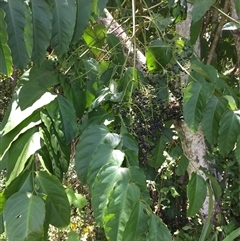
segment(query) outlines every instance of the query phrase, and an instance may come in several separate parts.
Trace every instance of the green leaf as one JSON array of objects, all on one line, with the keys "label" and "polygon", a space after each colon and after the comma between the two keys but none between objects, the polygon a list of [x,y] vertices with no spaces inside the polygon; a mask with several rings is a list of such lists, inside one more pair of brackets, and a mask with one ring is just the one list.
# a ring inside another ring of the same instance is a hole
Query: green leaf
[{"label": "green leaf", "polygon": [[103,222],[106,206],[107,205],[109,201],[109,197],[117,181],[121,180],[124,176],[128,181],[130,178],[130,174],[127,168],[122,168],[118,165],[114,165],[113,163],[109,163],[104,166],[101,169],[98,173],[97,177],[95,179],[91,189],[91,198],[92,198],[91,202],[94,213],[94,216],[97,223],[101,225],[103,224]]},{"label": "green leaf", "polygon": [[19,93],[19,102],[22,110],[26,109],[26,108],[31,106],[49,90],[49,87],[53,87],[55,85],[59,83],[59,81],[57,77],[57,73],[54,68],[53,66],[53,62],[51,61],[45,61],[40,67],[36,66],[35,66],[28,71],[24,73],[22,77],[20,79],[20,85],[22,85],[21,89]]},{"label": "green leaf", "polygon": [[52,14],[50,6],[47,1],[45,1],[31,0],[32,19],[33,29],[33,43],[32,58],[33,62],[39,65],[44,61],[47,47],[50,45],[51,36],[52,32]]},{"label": "green leaf", "polygon": [[152,42],[148,48],[146,54],[147,67],[150,72],[152,72],[162,70],[162,68],[166,66],[170,61],[172,57],[172,51],[170,46],[166,45],[163,41],[160,40],[156,40]]},{"label": "green leaf", "polygon": [[124,241],[123,236],[127,224],[133,209],[134,205],[139,201],[140,197],[140,191],[138,187],[132,183],[128,183],[128,179],[123,175],[122,179],[118,182],[116,184],[109,197],[109,201],[104,215],[104,226],[106,237],[110,240],[115,240]]},{"label": "green leaf", "polygon": [[75,160],[75,165],[78,176],[80,180],[84,183],[86,183],[87,179],[88,170],[90,162],[92,159],[95,152],[99,147],[101,144],[105,143],[113,147],[114,148],[119,144],[120,140],[120,138],[116,138],[116,135],[112,135],[108,130],[107,127],[103,126],[93,125],[95,126],[91,126],[84,131],[81,136],[80,140],[77,145],[76,149]]},{"label": "green leaf", "polygon": [[41,171],[37,173],[36,178],[36,183],[38,188],[37,193],[41,193],[45,196],[50,200],[51,208],[51,212],[50,223],[56,227],[63,227],[68,225],[70,221],[70,205],[67,196],[63,187],[60,181],[54,176],[42,171]]},{"label": "green leaf", "polygon": [[66,145],[70,144],[74,137],[75,137],[77,129],[77,121],[75,110],[71,102],[66,99],[60,95],[58,95],[56,99],[46,107],[47,110],[54,124],[56,132],[57,130],[58,136],[65,145]]},{"label": "green leaf", "polygon": [[147,241],[172,241],[171,234],[167,227],[165,225],[159,217],[155,214],[151,214],[150,217],[150,219],[148,223],[149,227],[149,232],[147,236]]},{"label": "green leaf", "polygon": [[4,17],[5,15],[1,8],[0,11],[0,72],[8,76],[10,76],[11,75],[13,70],[12,65],[12,59],[11,55],[10,50],[7,44],[8,36],[6,29],[7,28],[6,23],[4,20]]},{"label": "green leaf", "polygon": [[149,163],[152,167],[156,167],[157,168],[161,166],[165,160],[164,152],[166,145],[167,141],[165,137],[163,136],[161,136],[151,154],[151,158],[149,159]]},{"label": "green leaf", "polygon": [[6,230],[6,234],[9,241],[13,241],[17,240],[22,241],[28,240],[29,241],[34,241],[39,240],[41,236],[43,231],[43,226],[45,215],[45,206],[43,201],[40,197],[32,195],[31,193],[18,193],[20,192],[14,194],[8,199],[4,208],[3,214],[5,223]]},{"label": "green leaf", "polygon": [[69,231],[71,232],[68,232],[67,237],[67,241],[79,241],[80,239],[79,238],[79,234],[73,231]]},{"label": "green leaf", "polygon": [[238,14],[239,16],[240,14],[240,2],[237,0],[233,0],[235,5],[235,8]]},{"label": "green leaf", "polygon": [[5,194],[4,196],[4,192],[0,192],[0,215],[3,211],[3,209],[7,200]]},{"label": "green leaf", "polygon": [[189,161],[185,155],[184,154],[178,162],[178,165],[176,171],[176,175],[179,176],[183,175],[187,169],[189,164]]},{"label": "green leaf", "polygon": [[111,34],[107,34],[106,38],[108,45],[111,56],[111,61],[115,64],[120,65],[124,65],[125,61],[125,55],[124,57],[123,47],[120,41],[114,34],[110,33]]},{"label": "green leaf", "polygon": [[201,32],[203,19],[198,20],[197,22],[193,22],[191,23],[190,32],[190,43],[193,45],[195,45],[196,42],[199,36],[199,35]]},{"label": "green leaf", "polygon": [[2,234],[5,230],[4,231],[4,226],[3,213],[0,213],[0,234]]},{"label": "green leaf", "polygon": [[224,241],[233,241],[238,237],[240,237],[240,228],[238,228],[236,229],[230,233],[227,237],[222,240]]},{"label": "green leaf", "polygon": [[40,118],[39,112],[35,112],[29,117],[24,120],[19,124],[14,129],[10,131],[5,134],[5,129],[2,130],[2,132],[0,132],[1,143],[0,148],[0,162],[5,156],[5,155],[13,142],[15,140],[23,133],[32,128],[35,126],[39,125],[41,123]]},{"label": "green leaf", "polygon": [[226,110],[227,108],[227,103],[226,99],[222,98],[218,98],[214,96],[208,101],[203,116],[202,122],[202,126],[204,134],[209,143],[214,144],[218,143],[217,142],[219,129],[219,125],[221,118]]},{"label": "green leaf", "polygon": [[238,136],[240,127],[240,117],[230,110],[227,110],[223,116],[222,117],[220,121],[219,135],[218,142],[218,146],[221,154],[224,156],[228,155],[229,153],[233,148]]},{"label": "green leaf", "polygon": [[82,195],[74,192],[72,189],[66,189],[66,192],[70,205],[75,205],[73,206],[79,209],[81,209],[87,205],[88,203],[87,199]]},{"label": "green leaf", "polygon": [[[39,109],[48,104],[52,101],[58,96],[54,95],[49,92],[44,93],[40,98],[38,98],[34,104],[31,103],[31,99],[30,102],[27,95],[25,99],[23,95],[22,98],[19,98],[22,88],[21,86],[15,93],[13,97],[11,105],[8,112],[6,114],[2,123],[2,130],[0,133],[5,135],[16,127],[27,118],[33,114],[33,112]],[[22,104],[24,107],[28,106],[28,108],[22,109]]]},{"label": "green leaf", "polygon": [[75,29],[72,41],[72,44],[77,44],[82,36],[91,16],[92,8],[92,1],[78,0],[76,1],[77,7],[77,13],[76,20]]},{"label": "green leaf", "polygon": [[237,143],[235,151],[235,155],[237,160],[240,166],[240,133],[237,138]]},{"label": "green leaf", "polygon": [[205,14],[211,7],[211,6],[215,4],[216,0],[195,0],[194,3],[192,13],[192,21],[195,22],[196,22],[202,18]]},{"label": "green leaf", "polygon": [[76,15],[76,8],[75,1],[73,0],[66,0],[62,1],[54,0],[52,2],[51,0],[52,6],[53,19],[52,32],[52,38],[51,43],[53,48],[58,56],[62,56],[63,54],[67,52],[70,43],[73,35],[75,25]]},{"label": "green leaf", "polygon": [[133,209],[130,216],[123,234],[123,239],[121,240],[128,241],[145,241],[146,239],[146,234],[148,227],[147,222],[148,224],[149,216],[144,213],[144,204],[141,202],[137,202],[133,207]]},{"label": "green leaf", "polygon": [[[208,81],[210,82],[217,83],[219,80],[219,75],[217,71],[214,67],[210,65],[206,65],[200,61],[194,59],[191,63],[191,69],[194,70],[193,74],[194,74],[198,73]],[[200,77],[196,76],[197,79]]]},{"label": "green leaf", "polygon": [[101,53],[101,49],[104,43],[105,38],[107,30],[105,26],[102,24],[98,24],[93,26],[88,26],[85,31],[83,35],[83,38],[86,43],[90,49],[93,53],[93,54],[97,56]]},{"label": "green leaf", "polygon": [[35,152],[41,148],[40,140],[40,136],[38,132],[36,132],[38,128],[32,128],[23,134],[14,142],[13,143],[8,151],[8,165],[7,170],[8,168],[7,177],[7,185],[9,185],[12,181],[14,179],[23,171],[28,160]]},{"label": "green leaf", "polygon": [[101,144],[96,150],[91,160],[88,168],[87,179],[87,184],[91,187],[97,174],[102,167],[106,164],[109,163],[113,163],[114,165],[118,165],[120,166],[124,159],[124,153],[119,150],[112,150],[114,149],[110,146],[105,144]]},{"label": "green leaf", "polygon": [[214,193],[215,199],[217,201],[219,200],[222,194],[222,190],[220,185],[216,177],[215,177],[211,175],[207,175],[209,179]]},{"label": "green leaf", "polygon": [[8,38],[9,36],[8,43],[9,47],[10,47],[14,65],[17,67],[21,69],[25,68],[29,61],[29,57],[25,41],[24,32],[26,24],[25,13],[25,11],[28,11],[25,3],[21,0],[8,0],[7,2],[3,1],[0,2],[0,8],[2,8],[6,14],[5,19],[7,26]]},{"label": "green leaf", "polygon": [[204,178],[196,173],[192,173],[190,179],[190,180],[187,186],[187,194],[189,202],[189,206],[187,212],[187,216],[190,217],[196,215],[197,212],[199,211],[203,204],[205,200],[207,192],[206,182],[205,182]]},{"label": "green leaf", "polygon": [[203,112],[206,106],[206,104],[211,97],[215,86],[210,83],[205,82],[193,81],[195,82],[190,82],[185,90],[184,95],[184,100],[183,111],[184,119],[189,128],[195,131],[198,129],[199,124],[202,120]]}]

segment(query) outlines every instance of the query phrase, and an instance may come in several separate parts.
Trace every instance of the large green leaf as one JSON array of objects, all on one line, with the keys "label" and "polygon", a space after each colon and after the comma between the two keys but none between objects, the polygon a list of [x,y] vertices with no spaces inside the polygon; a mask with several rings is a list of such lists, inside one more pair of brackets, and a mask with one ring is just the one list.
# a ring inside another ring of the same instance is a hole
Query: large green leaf
[{"label": "large green leaf", "polygon": [[110,240],[115,240],[124,241],[123,236],[127,224],[133,209],[134,205],[139,201],[140,197],[140,191],[137,186],[133,184],[128,182],[128,173],[126,173],[126,178],[124,172],[122,178],[119,182],[117,182],[109,197],[109,201],[108,201],[106,210],[104,214],[104,226],[106,237]]},{"label": "large green leaf", "polygon": [[233,148],[235,143],[236,143],[240,128],[240,117],[230,110],[227,110],[221,119],[220,124],[219,132],[218,145],[220,152],[223,156],[228,155],[229,153]]},{"label": "large green leaf", "polygon": [[128,221],[126,225],[126,227],[124,231],[122,240],[127,241],[146,241],[146,232],[147,234],[149,216],[148,215],[144,213],[144,205],[142,202],[138,202],[133,206],[132,210],[133,209],[131,213]]},{"label": "large green leaf", "polygon": [[147,67],[150,72],[152,72],[162,70],[162,68],[166,66],[170,61],[172,57],[172,52],[171,47],[166,44],[161,40],[156,40],[152,42],[148,48],[146,54]]},{"label": "large green leaf", "polygon": [[53,87],[55,85],[59,83],[56,70],[54,69],[53,62],[51,61],[45,61],[40,67],[36,66],[25,72],[21,77],[19,82],[22,86],[20,91],[19,94],[19,100],[20,106],[22,110],[32,105],[43,95],[47,92],[48,92],[49,87]]},{"label": "large green leaf", "polygon": [[105,164],[109,163],[113,163],[114,165],[118,165],[120,166],[124,159],[124,153],[119,150],[115,150],[110,146],[106,144],[101,144],[103,145],[100,145],[93,155],[88,168],[87,178],[87,182],[90,187],[93,183],[96,176],[99,171]]},{"label": "large green leaf", "polygon": [[75,29],[72,41],[73,44],[75,44],[79,41],[81,37],[84,32],[85,28],[86,28],[88,23],[91,16],[92,8],[92,1],[78,0],[76,1],[77,7],[77,13],[76,20]]},{"label": "large green leaf", "polygon": [[149,227],[149,232],[147,236],[147,241],[170,241],[172,240],[170,231],[168,229],[162,221],[157,215],[153,214],[151,214],[150,219],[148,223]]},{"label": "large green leaf", "polygon": [[[33,114],[33,112],[48,104],[52,101],[58,96],[54,95],[49,92],[45,93],[32,104],[32,101],[28,99],[28,96],[24,96],[23,95],[21,99],[19,99],[20,92],[21,94],[22,87],[20,87],[15,93],[10,107],[4,118],[0,134],[5,135],[19,125],[20,123]],[[21,105],[24,105],[24,107],[29,106],[23,110]]]},{"label": "large green leaf", "polygon": [[12,59],[11,55],[10,50],[7,44],[8,36],[6,29],[7,28],[6,23],[4,20],[4,17],[5,15],[1,8],[0,11],[0,72],[8,76],[10,76],[11,75],[13,70],[12,65]]},{"label": "large green leaf", "polygon": [[7,2],[3,1],[0,2],[0,8],[2,8],[5,12],[6,13],[5,20],[7,24],[8,38],[9,36],[8,42],[11,52],[13,58],[13,62],[16,67],[23,69],[28,63],[30,58],[29,57],[27,49],[25,42],[24,31],[26,25],[25,12],[26,11],[28,11],[26,7],[26,4],[21,0],[8,0]]},{"label": "large green leaf", "polygon": [[237,237],[240,237],[240,227],[238,228],[233,231],[226,237],[221,241],[232,241],[236,240]]},{"label": "large green leaf", "polygon": [[[12,130],[9,132],[5,134],[4,131],[0,132],[0,162],[4,158],[13,141],[17,139],[19,136],[21,134],[25,132],[33,127],[38,125],[41,123],[40,118],[39,112],[36,112],[32,114],[32,115],[25,119]],[[0,164],[1,166],[1,162]]]},{"label": "large green leaf", "polygon": [[50,2],[52,3],[53,20],[52,33],[52,38],[51,43],[53,48],[58,56],[62,56],[63,54],[67,52],[70,43],[73,35],[75,25],[76,15],[76,8],[75,1],[73,0],[64,0],[62,1],[54,0]]},{"label": "large green leaf", "polygon": [[210,8],[214,3],[215,5],[216,0],[195,0],[194,3],[192,13],[192,21],[195,22],[196,22],[205,15],[205,14]]},{"label": "large green leaf", "polygon": [[93,125],[95,126],[91,126],[84,131],[81,136],[80,140],[77,145],[76,149],[75,160],[75,165],[78,176],[83,183],[86,183],[87,179],[88,170],[91,159],[92,160],[94,153],[97,149],[102,143],[106,143],[114,148],[119,144],[120,140],[121,139],[115,136],[117,135],[112,135],[109,131],[106,126],[101,125],[103,126]]},{"label": "large green leaf", "polygon": [[194,81],[189,83],[184,93],[184,104],[183,109],[184,119],[187,124],[189,128],[195,131],[197,130],[200,122],[201,122],[203,114],[206,104],[212,95],[214,89],[214,85],[211,84],[204,81]]},{"label": "large green leaf", "polygon": [[24,134],[20,135],[18,139],[15,141],[13,143],[8,151],[8,164],[7,171],[8,169],[7,176],[7,185],[11,183],[11,181],[17,177],[24,169],[27,162],[30,156],[32,156],[37,150],[41,148],[40,140],[40,136],[38,132],[36,132],[38,128],[32,128],[24,133]]},{"label": "large green leaf", "polygon": [[52,30],[52,14],[50,6],[47,1],[45,1],[31,0],[32,19],[33,27],[33,43],[32,58],[33,62],[34,62],[39,65],[44,61],[46,53],[46,50],[50,43]]},{"label": "large green leaf", "polygon": [[113,163],[108,163],[102,168],[101,169],[98,174],[94,181],[94,183],[92,186],[91,192],[91,196],[92,200],[91,199],[92,206],[94,213],[95,220],[101,225],[103,224],[103,220],[106,206],[109,201],[109,197],[117,181],[122,180],[123,176],[129,180],[130,178],[129,172],[126,168],[122,168],[118,165],[114,165]]},{"label": "large green leaf", "polygon": [[218,98],[214,96],[209,100],[209,102],[207,104],[203,115],[202,124],[204,134],[209,143],[214,144],[216,144],[218,138],[219,126],[220,120],[224,113],[227,108],[228,103],[226,99],[222,98]]},{"label": "large green leaf", "polygon": [[56,99],[46,107],[47,110],[51,118],[54,123],[56,131],[58,134],[58,136],[62,141],[64,143],[67,145],[71,143],[76,134],[77,128],[77,122],[76,113],[72,103],[60,95],[58,95]]},{"label": "large green leaf", "polygon": [[23,241],[27,240],[32,241],[40,240],[43,230],[43,226],[45,215],[45,206],[43,201],[40,197],[32,195],[31,193],[18,193],[20,192],[14,194],[8,199],[4,208],[4,212],[3,212],[6,230],[6,234],[9,241],[17,241],[15,240]]},{"label": "large green leaf", "polygon": [[240,166],[240,133],[237,138],[237,143],[235,153],[236,158]]},{"label": "large green leaf", "polygon": [[62,227],[68,225],[70,221],[70,205],[67,196],[63,187],[60,181],[54,176],[42,171],[41,171],[37,173],[36,178],[36,183],[39,188],[38,193],[42,193],[45,196],[50,200],[51,208],[51,212],[50,223],[55,226],[58,227]]},{"label": "large green leaf", "polygon": [[204,178],[196,173],[192,173],[187,188],[187,194],[189,202],[189,206],[187,212],[188,217],[194,216],[200,209],[202,206],[205,200],[207,192],[206,182],[205,182]]}]

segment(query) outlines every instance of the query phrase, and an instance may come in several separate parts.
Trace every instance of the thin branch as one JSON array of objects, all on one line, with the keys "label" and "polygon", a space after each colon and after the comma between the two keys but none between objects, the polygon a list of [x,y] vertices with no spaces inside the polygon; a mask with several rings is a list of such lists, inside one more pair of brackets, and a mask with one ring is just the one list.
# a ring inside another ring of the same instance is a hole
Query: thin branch
[{"label": "thin branch", "polygon": [[[207,63],[208,65],[212,63],[211,62],[213,58],[217,45],[218,42],[220,37],[221,31],[226,19],[226,15],[224,15],[224,17],[223,15],[216,31],[215,36],[211,45],[211,47],[208,58]],[[230,0],[226,0],[224,6],[223,11],[224,13],[227,12],[229,6]]]},{"label": "thin branch", "polygon": [[108,32],[111,33],[115,34],[119,39],[123,45],[124,49],[124,52],[126,56],[130,55],[130,60],[133,64],[135,58],[136,64],[136,68],[139,70],[145,70],[146,66],[146,58],[144,54],[138,49],[134,46],[132,42],[130,37],[127,35],[125,31],[119,23],[115,21],[113,17],[107,9],[104,9],[104,12],[106,16],[105,18],[103,17],[99,18],[99,21],[105,25],[108,29]]}]

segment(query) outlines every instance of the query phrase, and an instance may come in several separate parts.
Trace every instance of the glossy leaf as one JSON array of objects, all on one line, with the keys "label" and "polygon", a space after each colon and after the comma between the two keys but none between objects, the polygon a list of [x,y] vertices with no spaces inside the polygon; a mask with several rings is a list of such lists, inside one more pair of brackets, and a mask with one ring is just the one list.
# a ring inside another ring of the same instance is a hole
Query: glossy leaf
[{"label": "glossy leaf", "polygon": [[194,82],[190,82],[187,87],[184,93],[184,102],[183,111],[184,119],[187,124],[189,128],[195,131],[197,130],[203,116],[203,112],[209,99],[210,99],[214,89],[214,87],[211,83],[203,82],[196,81]]},{"label": "glossy leaf", "polygon": [[51,210],[50,223],[56,227],[63,227],[68,225],[70,221],[70,205],[66,194],[64,188],[59,180],[54,176],[47,173],[43,171],[41,171],[37,173],[36,179],[36,183],[38,187],[38,188],[37,192],[40,193],[50,200]]},{"label": "glossy leaf", "polygon": [[46,53],[46,50],[50,43],[52,30],[52,14],[50,6],[47,1],[45,1],[31,0],[32,19],[33,29],[33,41],[32,60],[38,65],[39,65],[44,61]]},{"label": "glossy leaf", "polygon": [[147,236],[147,241],[170,241],[172,240],[170,232],[163,222],[162,221],[157,215],[153,214],[151,214],[150,217],[150,219],[148,223],[149,227],[149,232]]},{"label": "glossy leaf", "polygon": [[109,163],[102,167],[94,181],[92,185],[91,193],[92,199],[91,201],[95,219],[98,224],[102,225],[106,209],[106,205],[107,205],[109,201],[109,197],[117,181],[122,180],[124,176],[126,180],[130,180],[130,175],[129,171],[125,168],[122,168],[118,165],[113,165],[113,163]]},{"label": "glossy leaf", "polygon": [[[0,132],[1,135],[1,133],[5,135],[15,128],[16,127],[27,118],[33,114],[33,112],[39,109],[48,104],[52,101],[58,96],[54,95],[49,92],[45,93],[32,104],[27,97],[27,95],[25,99],[23,98],[19,99],[19,97],[22,87],[20,87],[15,93],[13,97],[12,103],[7,113],[6,114],[2,123],[2,132]],[[28,108],[22,109],[21,105],[24,105],[24,107],[28,106]]]},{"label": "glossy leaf", "polygon": [[209,143],[214,144],[218,143],[217,142],[219,129],[219,125],[221,118],[226,110],[227,108],[227,103],[226,99],[222,98],[218,98],[214,96],[208,101],[203,115],[202,124],[204,134]]},{"label": "glossy leaf", "polygon": [[40,140],[40,136],[38,132],[36,132],[38,128],[32,128],[20,136],[12,145],[8,152],[8,168],[7,177],[7,185],[10,184],[13,179],[14,179],[23,171],[28,160],[35,152],[41,148]]},{"label": "glossy leaf", "polygon": [[118,138],[114,135],[110,134],[107,128],[108,127],[95,125],[88,128],[82,133],[81,138],[78,143],[76,148],[75,161],[75,165],[78,176],[83,183],[86,183],[87,179],[88,170],[90,162],[93,157],[94,153],[97,149],[102,143],[106,143],[114,148],[115,147],[119,144],[120,140],[120,138]]},{"label": "glossy leaf", "polygon": [[92,1],[78,0],[76,1],[77,7],[77,14],[76,18],[75,29],[72,41],[72,44],[76,44],[80,39],[82,36],[91,16],[92,8]]},{"label": "glossy leaf", "polygon": [[73,35],[75,24],[74,25],[76,18],[76,12],[75,1],[73,0],[62,0],[64,1],[53,0],[52,2],[51,0],[52,6],[53,19],[52,32],[52,36],[51,43],[53,48],[58,56],[62,56],[63,54],[67,52],[70,43]]},{"label": "glossy leaf", "polygon": [[5,222],[6,232],[9,241],[13,241],[17,240],[22,241],[26,240],[33,241],[39,240],[42,235],[44,219],[45,217],[45,206],[43,201],[40,197],[32,195],[31,193],[21,193],[17,192],[10,197],[7,201],[3,213]]},{"label": "glossy leaf", "polygon": [[100,145],[92,157],[88,169],[87,178],[87,182],[90,187],[94,181],[94,180],[98,173],[101,168],[108,163],[112,163],[115,165],[121,165],[124,159],[124,153],[123,153],[119,150],[115,150],[110,146],[105,144],[101,144],[103,145]]},{"label": "glossy leaf", "polygon": [[227,110],[223,116],[222,117],[220,122],[219,135],[218,142],[218,146],[220,150],[220,153],[224,156],[229,154],[229,153],[233,148],[237,140],[237,139],[239,133],[240,125],[240,117],[230,110]]},{"label": "glossy leaf", "polygon": [[216,0],[195,0],[194,3],[192,13],[192,21],[195,22],[196,22],[205,15],[205,14],[210,8],[214,3],[215,5]]},{"label": "glossy leaf", "polygon": [[27,12],[26,4],[21,0],[8,0],[7,2],[3,1],[0,2],[0,8],[2,8],[6,14],[5,19],[7,26],[8,38],[9,36],[8,43],[9,47],[10,47],[14,65],[19,68],[22,69],[27,65],[30,59],[28,53],[25,41],[25,36],[24,29],[26,25],[25,12],[26,10]]},{"label": "glossy leaf", "polygon": [[237,24],[233,22],[229,22],[225,24],[224,25],[222,28],[222,30],[230,30],[231,31],[236,30],[240,28],[240,24]]},{"label": "glossy leaf", "polygon": [[104,215],[104,226],[106,237],[110,240],[114,239],[119,241],[123,240],[123,234],[133,209],[135,203],[139,201],[140,195],[140,191],[138,187],[133,184],[128,182],[127,178],[125,178],[123,173],[123,178],[117,183],[115,187],[112,191],[109,197],[109,201],[107,205],[107,208]]},{"label": "glossy leaf", "polygon": [[10,51],[10,49],[7,44],[8,36],[6,28],[7,28],[6,23],[4,20],[4,15],[5,15],[2,9],[0,9],[0,73],[2,73],[8,76],[10,76],[11,75],[13,70],[12,65],[12,59]]},{"label": "glossy leaf", "polygon": [[187,186],[187,194],[189,202],[189,206],[187,212],[187,216],[189,217],[193,216],[199,211],[203,204],[205,200],[207,192],[206,182],[205,182],[204,178],[196,173],[192,173],[190,179],[190,180]]}]

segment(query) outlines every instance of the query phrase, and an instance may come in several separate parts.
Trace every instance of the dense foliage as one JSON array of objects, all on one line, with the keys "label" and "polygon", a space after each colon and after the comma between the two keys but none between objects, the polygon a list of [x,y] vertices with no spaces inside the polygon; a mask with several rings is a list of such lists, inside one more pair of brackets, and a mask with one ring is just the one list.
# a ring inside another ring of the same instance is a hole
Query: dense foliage
[{"label": "dense foliage", "polygon": [[[94,218],[98,226],[103,228],[106,240],[150,240],[166,241],[173,240],[233,240],[240,236],[240,195],[240,134],[240,104],[238,62],[240,57],[234,47],[234,39],[231,31],[238,31],[240,23],[230,17],[230,10],[222,12],[224,1],[209,1],[195,0],[193,5],[190,38],[178,34],[175,28],[187,16],[187,1],[135,1],[124,1],[84,0],[44,1],[0,0],[0,63],[1,81],[12,81],[15,89],[10,103],[1,124],[0,157],[1,184],[0,195],[0,233],[5,233],[8,240],[48,240],[49,225],[64,227],[70,224],[71,206],[80,209],[85,206],[85,199],[71,188],[62,184],[72,162],[82,185],[88,185]],[[191,162],[184,152],[182,145],[182,135],[176,127],[183,120],[193,132],[201,128],[208,146],[207,157],[209,169],[201,168],[190,174],[187,169]],[[98,20],[106,6],[121,26],[132,39],[134,51],[141,50],[146,55],[146,69],[136,69],[137,56],[129,57],[126,53],[126,46]],[[208,58],[219,23],[216,17],[227,18],[210,64]],[[201,217],[199,212],[207,195],[209,199],[208,217]],[[201,53],[199,57],[194,51],[194,45],[200,36]],[[236,12],[240,13],[240,3],[234,0]],[[182,84],[182,75],[187,75],[186,84]],[[218,214],[213,211],[216,202],[219,208]],[[200,171],[205,173],[205,179]]]}]

